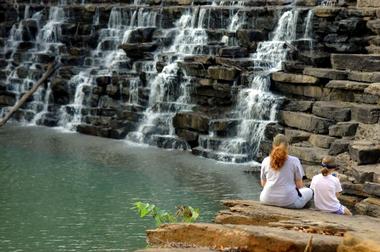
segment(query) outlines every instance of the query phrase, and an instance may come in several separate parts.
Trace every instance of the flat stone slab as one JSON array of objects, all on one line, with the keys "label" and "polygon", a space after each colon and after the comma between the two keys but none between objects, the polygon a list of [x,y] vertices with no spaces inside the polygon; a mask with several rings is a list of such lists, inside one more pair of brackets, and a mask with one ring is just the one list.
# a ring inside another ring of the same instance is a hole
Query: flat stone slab
[{"label": "flat stone slab", "polygon": [[201,248],[196,247],[192,248],[152,248],[137,250],[134,252],[209,252],[216,251],[218,250],[214,250],[207,248]]},{"label": "flat stone slab", "polygon": [[317,68],[307,67],[303,70],[303,74],[312,76],[325,79],[338,80],[343,80],[347,79],[348,75],[348,72],[343,70],[339,70],[327,68]]},{"label": "flat stone slab", "polygon": [[222,202],[230,209],[220,211],[216,217],[214,222],[221,224],[259,225],[263,226],[280,227],[287,225],[294,227],[292,228],[302,227],[307,233],[310,229],[310,232],[323,233],[324,231],[333,235],[338,235],[349,231],[360,234],[365,234],[366,238],[376,240],[380,235],[380,219],[367,216],[358,215],[354,216],[344,216],[327,213],[310,209],[304,209],[296,210],[270,206],[264,205],[259,202],[250,200],[227,200]]},{"label": "flat stone slab", "polygon": [[361,71],[371,72],[380,71],[380,54],[331,54],[331,60],[333,68],[336,69],[346,70]]},{"label": "flat stone slab", "polygon": [[[168,246],[178,244],[182,244],[190,246],[194,246],[214,248],[219,250],[228,249],[235,249],[238,251],[257,252],[261,251],[274,252],[288,251],[303,252],[310,239],[310,234],[288,229],[285,227],[278,228],[266,226],[234,225],[229,225],[198,223],[200,224],[170,224],[161,226],[157,229],[147,231],[147,240],[150,245],[159,246]],[[343,241],[342,237],[313,234],[312,247],[313,252],[331,252],[336,251],[337,247]]]},{"label": "flat stone slab", "polygon": [[368,83],[358,82],[342,80],[331,80],[326,86],[327,88],[336,89],[346,90],[357,91],[364,91],[370,84]]},{"label": "flat stone slab", "polygon": [[299,84],[304,85],[313,85],[318,83],[318,78],[311,76],[307,75],[295,74],[280,72],[276,72],[272,74],[272,80],[275,81],[287,83]]}]

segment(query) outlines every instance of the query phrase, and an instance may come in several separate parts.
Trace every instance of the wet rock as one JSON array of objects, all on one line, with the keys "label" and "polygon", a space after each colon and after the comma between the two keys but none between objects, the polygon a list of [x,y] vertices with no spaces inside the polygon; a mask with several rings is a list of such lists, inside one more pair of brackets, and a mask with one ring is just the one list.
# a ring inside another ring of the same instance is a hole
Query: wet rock
[{"label": "wet rock", "polygon": [[207,75],[207,70],[205,66],[201,63],[195,62],[180,62],[179,64],[180,66],[188,76],[202,77],[206,77]]},{"label": "wet rock", "polygon": [[219,66],[212,66],[208,68],[207,73],[208,71],[208,76],[212,79],[221,80],[225,80],[230,81],[235,80],[239,72],[239,71],[234,68],[225,67]]},{"label": "wet rock", "polygon": [[358,127],[358,123],[354,122],[340,122],[335,125],[331,126],[329,129],[329,134],[330,136],[339,137],[354,136]]},{"label": "wet rock", "polygon": [[264,133],[265,138],[271,140],[278,134],[283,134],[284,132],[284,127],[280,125],[277,123],[268,123],[265,128]]},{"label": "wet rock", "polygon": [[288,126],[311,132],[313,132],[319,134],[327,134],[329,130],[329,128],[333,123],[333,121],[312,115],[304,113],[285,111],[281,111],[280,114],[280,118],[283,123]]},{"label": "wet rock", "polygon": [[51,86],[52,94],[54,101],[54,103],[63,105],[69,103],[70,97],[69,86],[68,88],[67,80],[59,78],[56,78],[51,81]]},{"label": "wet rock", "polygon": [[241,58],[246,57],[248,56],[248,52],[246,48],[240,47],[227,47],[223,48],[220,48],[219,51],[219,55],[220,57],[235,58]]},{"label": "wet rock", "polygon": [[372,164],[379,163],[380,161],[380,144],[371,142],[369,141],[361,140],[363,141],[356,141],[350,144],[349,148],[349,152],[352,159],[358,163],[359,165],[364,164]]},{"label": "wet rock", "polygon": [[16,101],[15,96],[15,95],[10,93],[4,92],[0,92],[0,106],[13,106]]},{"label": "wet rock", "polygon": [[157,44],[154,42],[150,42],[146,43],[125,43],[119,46],[119,48],[124,50],[127,56],[133,59],[140,59],[145,57],[147,52],[152,52],[157,49]]},{"label": "wet rock", "polygon": [[155,30],[155,28],[153,27],[146,27],[142,28],[137,28],[131,31],[130,35],[127,41],[129,43],[143,43],[152,42],[153,34]]},{"label": "wet rock", "polygon": [[173,125],[175,128],[193,130],[200,132],[206,133],[208,132],[209,124],[209,118],[205,115],[201,113],[197,112],[180,112],[175,115],[173,119]]},{"label": "wet rock", "polygon": [[372,54],[374,55],[358,54],[331,54],[331,59],[333,68],[338,69],[347,70],[364,71],[371,72],[376,71],[380,71],[380,55]]},{"label": "wet rock", "polygon": [[199,133],[195,131],[184,129],[177,129],[176,132],[177,136],[183,139],[192,147],[194,147],[198,145],[198,141]]}]

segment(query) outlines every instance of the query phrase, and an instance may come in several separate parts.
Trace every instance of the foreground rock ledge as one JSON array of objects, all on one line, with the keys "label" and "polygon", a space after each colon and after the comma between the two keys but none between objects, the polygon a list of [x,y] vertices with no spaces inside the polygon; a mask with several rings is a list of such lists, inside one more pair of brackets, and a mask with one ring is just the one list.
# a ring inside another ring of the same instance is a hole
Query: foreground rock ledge
[{"label": "foreground rock ledge", "polygon": [[190,224],[171,224],[163,225],[156,229],[147,231],[147,240],[150,245],[159,248],[152,248],[147,252],[172,251],[247,251],[304,251],[307,247],[314,252],[319,251],[323,252],[334,251],[380,251],[380,244],[379,240],[380,234],[380,219],[366,216],[340,216],[321,212],[310,209],[297,210],[285,209],[263,205],[256,201],[244,200],[231,200],[222,202],[229,208],[219,212],[215,219],[215,224],[204,223]]}]

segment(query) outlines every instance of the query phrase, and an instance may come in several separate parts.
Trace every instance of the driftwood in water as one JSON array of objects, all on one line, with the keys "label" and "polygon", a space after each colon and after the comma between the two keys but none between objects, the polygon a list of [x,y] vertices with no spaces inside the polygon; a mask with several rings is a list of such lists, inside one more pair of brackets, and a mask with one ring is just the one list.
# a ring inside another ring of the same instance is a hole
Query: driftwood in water
[{"label": "driftwood in water", "polygon": [[29,99],[29,97],[33,95],[37,90],[52,74],[59,66],[52,63],[48,66],[47,70],[44,74],[35,84],[29,91],[24,94],[21,98],[11,109],[4,118],[0,120],[0,127],[4,125],[19,108]]}]

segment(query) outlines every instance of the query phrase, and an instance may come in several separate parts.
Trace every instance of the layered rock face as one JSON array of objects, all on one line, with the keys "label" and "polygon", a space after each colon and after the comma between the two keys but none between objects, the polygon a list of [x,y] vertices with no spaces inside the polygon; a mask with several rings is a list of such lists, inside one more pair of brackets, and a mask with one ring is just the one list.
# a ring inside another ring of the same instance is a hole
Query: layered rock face
[{"label": "layered rock face", "polygon": [[306,209],[298,210],[281,208],[263,205],[258,202],[245,200],[224,201],[224,203],[229,209],[220,211],[217,215],[213,224],[204,223],[188,224],[171,224],[163,225],[156,229],[147,231],[147,242],[153,247],[146,251],[161,251],[163,246],[168,251],[178,251],[182,249],[192,248],[188,251],[202,251],[206,249],[217,251],[320,251],[363,251],[374,252],[379,251],[380,245],[378,240],[379,234],[379,219],[366,216],[339,216]]},{"label": "layered rock face", "polygon": [[87,134],[146,143],[160,147],[191,150],[193,154],[230,162],[259,161],[270,152],[272,137],[278,133],[284,133],[291,140],[291,152],[302,160],[309,178],[319,171],[318,164],[324,155],[337,155],[342,168],[342,180],[345,194],[341,200],[359,212],[375,216],[380,216],[379,190],[380,186],[380,56],[379,13],[377,1],[341,1],[335,6],[318,6],[316,1],[233,1],[185,0],[92,1],[51,2],[44,4],[39,1],[2,1],[0,13],[0,66],[0,115],[4,114],[43,73],[48,63],[57,61],[61,65],[55,76],[24,105],[13,118],[28,123],[57,126]]}]

